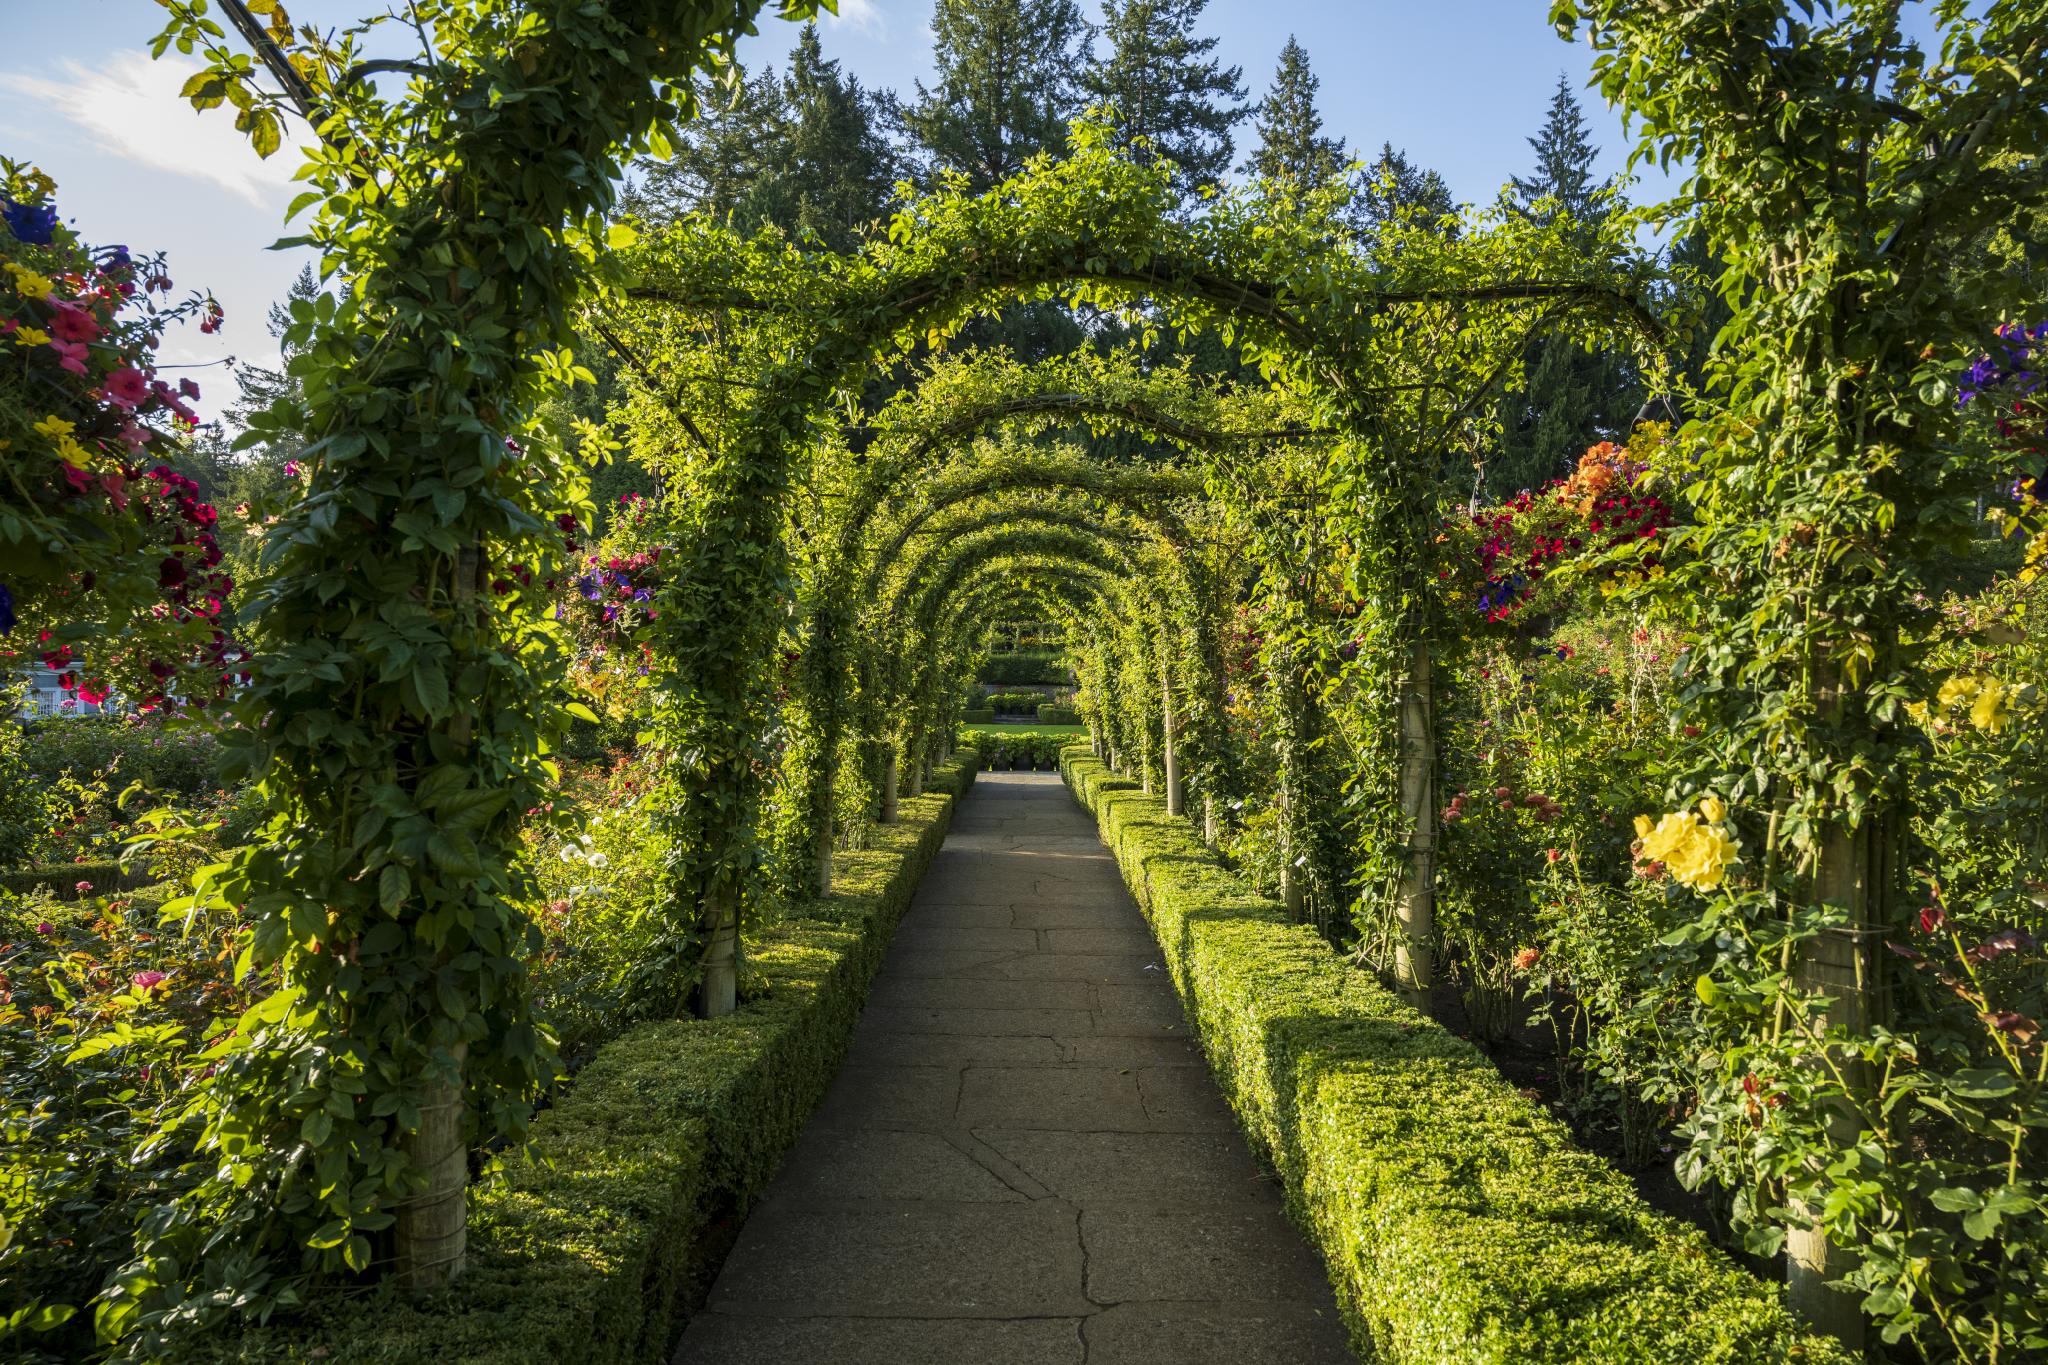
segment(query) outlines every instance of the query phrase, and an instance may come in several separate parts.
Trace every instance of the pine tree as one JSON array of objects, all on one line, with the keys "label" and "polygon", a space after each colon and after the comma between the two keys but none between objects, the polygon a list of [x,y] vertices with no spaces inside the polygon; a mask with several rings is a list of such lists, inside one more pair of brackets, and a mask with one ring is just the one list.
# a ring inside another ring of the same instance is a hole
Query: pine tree
[{"label": "pine tree", "polygon": [[894,151],[881,131],[885,104],[824,56],[816,25],[805,25],[781,78],[769,67],[750,79],[742,70],[730,86],[705,85],[699,92],[705,115],[693,123],[672,158],[664,162],[643,161],[627,196],[627,209],[656,222],[700,211],[749,233],[771,224],[796,237],[813,236],[832,250],[848,249],[883,215],[898,168]]},{"label": "pine tree", "polygon": [[1514,177],[1511,184],[1522,211],[1546,223],[1559,212],[1581,222],[1593,223],[1605,216],[1606,208],[1596,197],[1607,183],[1595,179],[1594,165],[1598,152],[1592,143],[1582,110],[1564,73],[1560,73],[1547,121],[1538,135],[1527,140],[1536,154],[1536,170],[1529,178]]},{"label": "pine tree", "polygon": [[1378,159],[1359,174],[1352,206],[1352,218],[1361,235],[1369,238],[1385,225],[1410,213],[1433,224],[1454,210],[1455,206],[1447,184],[1436,171],[1411,163],[1404,153],[1386,142]]},{"label": "pine tree", "polygon": [[783,121],[772,140],[770,163],[760,168],[761,178],[742,204],[742,211],[801,235],[814,235],[831,250],[847,250],[883,215],[897,173],[896,154],[880,130],[881,103],[841,70],[840,63],[824,58],[816,24],[805,25],[778,93]]},{"label": "pine tree", "polygon": [[1104,0],[1104,34],[1111,47],[1107,60],[1088,68],[1080,82],[1092,103],[1107,106],[1117,118],[1120,138],[1138,147],[1140,158],[1163,157],[1176,165],[1175,186],[1183,195],[1220,182],[1233,158],[1232,128],[1247,116],[1241,69],[1210,58],[1218,39],[1195,37],[1194,28],[1208,0]]},{"label": "pine tree", "polygon": [[1302,192],[1321,187],[1337,176],[1346,164],[1344,139],[1322,135],[1323,121],[1316,104],[1320,81],[1311,69],[1305,50],[1291,34],[1281,53],[1274,80],[1260,106],[1254,125],[1260,144],[1242,167],[1253,178],[1289,183]]},{"label": "pine tree", "polygon": [[1037,152],[1064,148],[1069,123],[1082,109],[1074,75],[1083,67],[1090,31],[1073,0],[938,0],[932,21],[937,79],[932,89],[918,81],[916,101],[901,112],[902,127],[922,154],[926,176],[948,171],[964,174],[972,191],[982,191],[1017,172]]},{"label": "pine tree", "polygon": [[629,186],[624,202],[627,211],[657,223],[700,212],[745,231],[759,226],[758,220],[743,220],[737,212],[760,182],[765,167],[778,163],[778,143],[788,123],[781,87],[771,67],[752,77],[736,62],[722,81],[699,77],[699,117],[690,123],[671,157],[664,161],[644,159],[634,165],[637,178]]},{"label": "pine tree", "polygon": [[[1605,439],[1625,440],[1645,392],[1625,347],[1589,353],[1570,340],[1537,338],[1523,363],[1522,390],[1505,400],[1503,447],[1486,472],[1488,494],[1503,497],[1567,474],[1586,447]],[[1568,80],[1561,75],[1543,129],[1528,141],[1537,158],[1533,174],[1512,180],[1513,200],[1523,212],[1545,223],[1563,213],[1589,236],[1612,208],[1593,169],[1598,155]]]}]

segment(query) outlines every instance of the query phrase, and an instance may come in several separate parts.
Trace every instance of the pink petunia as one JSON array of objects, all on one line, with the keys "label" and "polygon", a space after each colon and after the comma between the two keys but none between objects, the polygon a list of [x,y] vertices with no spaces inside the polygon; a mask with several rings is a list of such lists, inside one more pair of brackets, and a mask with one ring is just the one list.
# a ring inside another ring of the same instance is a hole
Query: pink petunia
[{"label": "pink petunia", "polygon": [[111,401],[125,408],[134,408],[147,399],[150,391],[145,377],[137,370],[131,367],[123,366],[109,374],[103,385],[104,392]]},{"label": "pink petunia", "polygon": [[89,342],[98,338],[102,331],[100,323],[87,311],[69,303],[59,303],[55,308],[49,327],[51,334],[60,340],[80,343]]},{"label": "pink petunia", "polygon": [[49,347],[57,353],[60,359],[60,367],[70,372],[81,375],[88,373],[86,362],[89,354],[88,348],[83,342],[70,342],[54,339],[48,343]]}]

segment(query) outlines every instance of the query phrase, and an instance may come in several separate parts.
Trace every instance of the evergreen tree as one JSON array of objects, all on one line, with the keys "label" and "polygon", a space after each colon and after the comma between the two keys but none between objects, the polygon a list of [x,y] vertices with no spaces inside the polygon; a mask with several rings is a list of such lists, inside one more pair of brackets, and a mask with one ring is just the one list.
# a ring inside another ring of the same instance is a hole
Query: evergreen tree
[{"label": "evergreen tree", "polygon": [[1361,235],[1370,238],[1383,226],[1406,214],[1418,214],[1433,223],[1456,208],[1447,184],[1437,172],[1410,162],[1403,151],[1396,150],[1390,142],[1384,144],[1379,158],[1359,174],[1351,215]]},{"label": "evergreen tree", "polygon": [[1082,109],[1075,76],[1083,68],[1090,31],[1073,0],[938,0],[932,20],[937,83],[930,89],[918,81],[916,101],[901,112],[902,126],[921,154],[927,176],[950,170],[965,176],[971,189],[980,192],[1020,170],[1027,159],[1043,150],[1064,148],[1069,123]]},{"label": "evergreen tree", "polygon": [[[1508,397],[1503,414],[1503,446],[1486,473],[1488,495],[1507,496],[1567,474],[1586,447],[1605,439],[1626,440],[1645,392],[1626,347],[1589,353],[1571,341],[1539,337],[1532,342],[1523,365],[1522,391]],[[1598,154],[1568,80],[1561,76],[1540,134],[1528,140],[1537,160],[1531,175],[1512,179],[1512,201],[1527,214],[1546,222],[1563,213],[1590,231],[1612,210],[1593,168]]]},{"label": "evergreen tree", "polygon": [[770,165],[778,165],[788,122],[781,85],[770,68],[752,77],[736,62],[722,81],[700,76],[698,90],[700,116],[690,122],[669,160],[643,159],[635,164],[636,177],[625,195],[625,209],[657,224],[701,212],[746,232],[760,225],[759,220],[739,213]]},{"label": "evergreen tree", "polygon": [[1323,136],[1323,121],[1316,104],[1320,81],[1311,69],[1305,50],[1291,34],[1281,53],[1274,79],[1258,110],[1254,126],[1260,143],[1244,165],[1245,172],[1257,179],[1290,183],[1301,192],[1321,187],[1341,173],[1347,160],[1343,138]]},{"label": "evergreen tree", "polygon": [[1592,144],[1584,116],[1566,75],[1561,72],[1547,119],[1539,134],[1527,140],[1536,154],[1536,170],[1529,178],[1514,177],[1511,182],[1517,204],[1524,212],[1545,222],[1560,212],[1580,222],[1593,223],[1606,215],[1606,206],[1596,198],[1607,182],[1596,180],[1594,167],[1598,149]]},{"label": "evergreen tree", "polygon": [[778,93],[782,120],[771,140],[772,161],[760,168],[761,178],[742,205],[742,210],[798,234],[812,234],[834,251],[854,247],[865,229],[883,217],[897,172],[896,155],[880,129],[882,103],[842,72],[839,62],[824,59],[816,24],[805,25]]},{"label": "evergreen tree", "polygon": [[1144,141],[1141,158],[1163,157],[1176,165],[1175,185],[1185,195],[1219,182],[1231,164],[1234,148],[1231,129],[1248,115],[1240,67],[1227,67],[1210,56],[1218,39],[1196,37],[1193,30],[1208,0],[1104,0],[1104,33],[1111,47],[1107,60],[1089,67],[1080,81],[1091,102],[1109,107],[1117,117],[1120,136],[1128,142]]},{"label": "evergreen tree", "polygon": [[704,116],[692,123],[672,158],[662,162],[643,161],[627,197],[627,209],[656,222],[700,211],[749,233],[772,224],[795,236],[813,236],[835,251],[849,248],[883,215],[897,171],[895,153],[880,130],[885,104],[824,56],[816,25],[806,25],[791,53],[787,74],[778,78],[771,67],[750,78],[741,70],[730,86],[707,84],[699,90]]}]

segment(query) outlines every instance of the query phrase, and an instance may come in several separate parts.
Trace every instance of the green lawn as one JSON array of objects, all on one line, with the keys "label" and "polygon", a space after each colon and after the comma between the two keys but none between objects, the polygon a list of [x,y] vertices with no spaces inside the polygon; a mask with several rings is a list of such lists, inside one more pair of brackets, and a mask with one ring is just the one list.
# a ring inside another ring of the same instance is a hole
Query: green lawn
[{"label": "green lawn", "polygon": [[1077,724],[1072,725],[1034,724],[984,724],[962,725],[962,730],[969,734],[989,734],[1001,737],[1068,735],[1079,737],[1085,735],[1085,726]]}]

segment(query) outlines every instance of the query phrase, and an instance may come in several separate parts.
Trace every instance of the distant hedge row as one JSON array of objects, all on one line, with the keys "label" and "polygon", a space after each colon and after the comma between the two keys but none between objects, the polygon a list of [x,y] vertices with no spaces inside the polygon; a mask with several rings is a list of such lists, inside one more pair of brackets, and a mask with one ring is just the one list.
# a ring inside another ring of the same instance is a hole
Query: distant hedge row
[{"label": "distant hedge row", "polygon": [[897,922],[945,835],[954,801],[973,782],[975,756],[965,753],[941,767],[926,795],[902,799],[899,823],[877,828],[875,848],[835,854],[834,893],[793,910],[749,942],[742,1004],[723,1019],[647,1023],[605,1046],[533,1128],[535,1160],[515,1159],[500,1179],[472,1191],[468,1272],[452,1291],[412,1300],[386,1287],[299,1319],[193,1347],[188,1365],[431,1362],[470,1365],[634,1365],[671,1358],[691,1297],[715,1268],[716,1230],[735,1221],[773,1175],[838,1066]]},{"label": "distant hedge row", "polygon": [[992,684],[1067,684],[1072,682],[1072,674],[1062,663],[1058,652],[1020,651],[992,654],[977,674],[980,682]]},{"label": "distant hedge row", "polygon": [[1777,1289],[1738,1268],[1695,1229],[1647,1208],[1626,1176],[1573,1144],[1565,1127],[1518,1094],[1487,1059],[1334,954],[1309,926],[1290,924],[1278,903],[1254,894],[1208,852],[1193,827],[1091,757],[1086,744],[1069,744],[1061,768],[1076,797],[1091,810],[1151,925],[1217,1077],[1246,1128],[1281,1173],[1291,1211],[1322,1250],[1360,1354],[1386,1362],[1546,1365],[1704,1365],[1708,1362],[1849,1364],[1834,1339],[1803,1336]]}]

